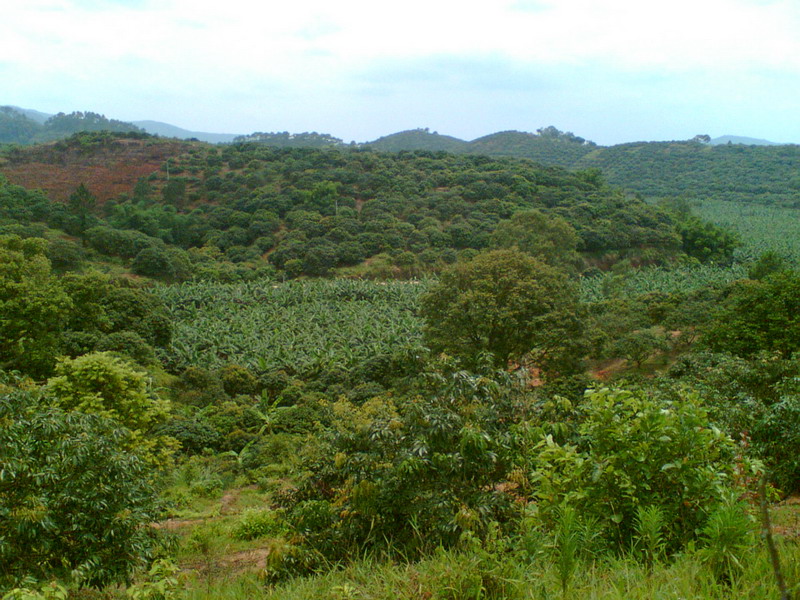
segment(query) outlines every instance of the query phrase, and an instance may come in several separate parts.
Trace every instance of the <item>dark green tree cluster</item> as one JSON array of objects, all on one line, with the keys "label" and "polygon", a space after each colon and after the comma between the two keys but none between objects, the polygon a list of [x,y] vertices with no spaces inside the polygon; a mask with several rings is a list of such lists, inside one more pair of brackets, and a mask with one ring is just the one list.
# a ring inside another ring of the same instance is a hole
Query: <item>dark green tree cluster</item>
[{"label": "dark green tree cluster", "polygon": [[[167,231],[157,232],[166,242],[169,235],[177,241],[179,232],[192,232],[193,241],[182,235],[185,244],[213,244],[234,261],[248,261],[266,255],[270,263],[287,275],[321,275],[374,258],[373,270],[386,263],[404,275],[435,270],[456,259],[456,254],[488,248],[494,228],[518,211],[537,209],[549,218],[565,220],[577,232],[576,249],[585,253],[633,253],[648,247],[666,256],[678,249],[678,238],[667,215],[608,187],[592,173],[573,175],[558,169],[546,169],[522,160],[459,156],[426,152],[387,154],[367,151],[287,149],[241,144],[203,155],[197,153],[174,166],[188,172],[203,168],[203,180],[188,181],[187,194],[197,193],[215,203],[199,205]],[[115,206],[112,221],[142,230],[145,222],[130,220],[144,208],[132,208],[129,203]]]},{"label": "dark green tree cluster", "polygon": [[[186,153],[167,159],[161,172],[139,181],[132,193],[95,206],[90,188],[79,186],[66,205],[19,201],[26,193],[4,182],[0,188],[10,198],[6,212],[9,224],[27,227],[46,225],[83,238],[87,246],[104,255],[123,258],[137,274],[173,281],[195,276],[228,279],[276,270],[284,277],[344,274],[366,277],[409,277],[438,271],[458,259],[490,247],[517,247],[552,260],[556,240],[574,248],[559,259],[580,270],[588,264],[609,265],[626,258],[636,264],[671,261],[682,250],[701,260],[727,260],[735,242],[726,232],[693,218],[680,219],[608,186],[597,169],[571,173],[561,169],[541,167],[526,160],[417,151],[391,154],[361,149],[280,148],[254,143],[217,147],[186,144]],[[80,139],[103,141],[108,134],[86,134]],[[582,145],[556,137],[557,143]]]},{"label": "dark green tree cluster", "polygon": [[39,238],[22,239],[18,236],[0,236],[0,306],[3,317],[0,321],[0,353],[3,369],[16,369],[39,378],[52,372],[56,357],[63,354],[75,356],[94,350],[112,350],[122,352],[142,362],[154,361],[154,347],[167,345],[171,335],[171,325],[164,306],[149,293],[97,273],[73,274],[63,278],[56,277],[46,256],[47,242]]},{"label": "dark green tree cluster", "polygon": [[321,148],[341,146],[343,142],[341,139],[334,137],[329,134],[323,134],[315,132],[306,132],[297,134],[293,134],[288,132],[256,132],[251,134],[242,136],[238,136],[234,139],[234,143],[245,143],[252,142],[262,144],[269,146],[285,148],[287,147],[300,148]]},{"label": "dark green tree cluster", "polygon": [[800,156],[800,145],[769,146],[721,145],[709,145],[694,141],[677,141],[673,142],[640,142],[609,147],[586,155],[571,167],[576,168],[600,168],[611,183],[651,198],[676,197],[713,198],[732,201],[795,204],[800,200],[800,191],[793,166]]}]

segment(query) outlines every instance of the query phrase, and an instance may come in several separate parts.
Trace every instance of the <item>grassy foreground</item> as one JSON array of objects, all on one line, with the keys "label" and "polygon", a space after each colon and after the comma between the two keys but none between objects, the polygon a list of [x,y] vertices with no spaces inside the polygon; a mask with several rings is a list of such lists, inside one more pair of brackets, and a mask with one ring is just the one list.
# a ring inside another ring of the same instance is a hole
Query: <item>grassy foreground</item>
[{"label": "grassy foreground", "polygon": [[[624,600],[678,599],[780,599],[766,545],[759,535],[754,514],[751,533],[743,539],[719,539],[713,550],[692,546],[676,556],[648,561],[645,548],[633,548],[623,556],[603,552],[593,555],[584,555],[579,547],[572,554],[552,536],[535,530],[523,531],[510,538],[500,537],[483,543],[468,540],[458,549],[434,549],[419,561],[367,554],[344,566],[331,565],[322,572],[269,585],[262,576],[273,552],[281,552],[281,533],[264,526],[262,517],[269,514],[270,494],[255,486],[231,487],[198,497],[180,484],[172,488],[193,496],[171,519],[177,539],[176,560],[181,572],[177,586],[164,598],[195,600],[244,600],[257,598],[267,600],[404,600],[433,599],[441,600],[534,599],[566,598]],[[794,497],[772,506],[771,516],[784,576],[793,598],[800,597],[800,505]],[[242,536],[243,526],[249,524],[253,536]],[[736,555],[736,563],[725,563],[727,555]]]},{"label": "grassy foreground", "polygon": [[[730,598],[769,599],[780,598],[764,548],[753,548],[744,565],[744,570],[732,585],[716,581],[698,555],[681,556],[668,564],[655,564],[651,570],[633,558],[605,558],[596,562],[576,564],[574,573],[565,589],[561,587],[558,562],[545,557],[528,562],[510,558],[501,559],[484,551],[461,552],[440,550],[432,557],[413,564],[396,564],[365,558],[343,569],[312,577],[294,580],[273,588],[265,587],[254,574],[218,579],[210,583],[201,577],[190,578],[187,587],[180,597],[194,600],[259,598],[289,600],[344,600],[366,598],[375,600],[460,599],[533,599],[564,598],[633,600],[638,599],[726,599]],[[800,553],[796,543],[781,545],[785,574],[790,582],[798,582]]]}]

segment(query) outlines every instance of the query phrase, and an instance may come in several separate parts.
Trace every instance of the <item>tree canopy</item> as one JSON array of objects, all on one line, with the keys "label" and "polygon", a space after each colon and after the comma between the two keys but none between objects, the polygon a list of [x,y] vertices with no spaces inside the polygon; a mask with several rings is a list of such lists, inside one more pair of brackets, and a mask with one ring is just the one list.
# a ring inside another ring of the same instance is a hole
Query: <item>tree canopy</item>
[{"label": "tree canopy", "polygon": [[736,283],[727,301],[717,312],[714,319],[708,326],[703,339],[704,344],[712,350],[744,357],[752,356],[762,351],[776,351],[787,357],[800,350],[800,274],[785,270],[761,280],[746,280]]},{"label": "tree canopy", "polygon": [[528,356],[539,366],[551,368],[579,345],[582,327],[579,316],[577,287],[563,273],[533,257],[514,249],[505,249],[481,253],[468,262],[458,263],[443,273],[440,280],[422,300],[421,314],[425,321],[425,336],[433,349],[446,352],[473,363],[481,352],[491,353],[498,365],[505,366],[510,359],[518,361]]},{"label": "tree canopy", "polygon": [[33,392],[5,388],[0,399],[0,514],[0,588],[34,580],[62,579],[84,585],[101,585],[129,580],[133,570],[152,557],[158,544],[153,529],[148,526],[159,515],[156,491],[151,484],[151,471],[143,460],[126,449],[127,432],[117,423],[96,415],[64,411],[48,406],[48,400]]}]

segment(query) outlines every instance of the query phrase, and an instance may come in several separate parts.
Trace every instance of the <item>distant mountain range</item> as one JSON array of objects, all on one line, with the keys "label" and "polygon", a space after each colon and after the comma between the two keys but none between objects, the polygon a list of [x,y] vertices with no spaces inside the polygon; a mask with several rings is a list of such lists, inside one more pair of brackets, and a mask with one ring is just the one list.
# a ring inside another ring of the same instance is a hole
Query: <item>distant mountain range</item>
[{"label": "distant mountain range", "polygon": [[783,145],[780,143],[762,139],[739,136],[727,135],[722,136],[711,140],[709,143],[713,145],[732,144],[753,145],[764,146]]},{"label": "distant mountain range", "polygon": [[[498,139],[502,148],[500,154],[519,154],[510,150],[509,146],[527,146],[533,136],[539,141],[577,141],[589,147],[599,147],[569,132],[564,133],[551,126],[539,130],[536,134],[516,131],[500,132],[469,141],[420,128],[391,134],[360,145],[387,151],[418,150],[479,153],[497,154]],[[345,145],[343,141],[326,134],[270,134],[258,133],[245,135],[232,133],[215,133],[188,130],[171,124],[151,120],[131,121],[132,130],[141,130],[149,134],[185,140],[191,139],[211,143],[230,143],[236,141],[254,141],[286,146],[280,140],[299,135],[314,136],[318,135],[328,140],[337,140],[337,144],[326,143],[325,145]],[[0,143],[9,142],[26,143],[18,138],[22,123],[7,124],[2,117],[11,113],[33,122],[24,131],[35,130],[36,126],[45,126],[48,120],[57,115],[14,106],[0,106]],[[734,144],[764,146],[783,145],[764,139],[730,135],[724,135],[708,141],[710,145]],[[33,138],[30,142],[47,141]],[[305,139],[313,144],[312,136]],[[511,144],[510,136],[516,138]],[[94,113],[72,113],[92,115]],[[290,145],[298,145],[297,140]],[[113,121],[118,124],[125,122]]]},{"label": "distant mountain range", "polygon": [[213,133],[193,131],[188,130],[169,124],[161,122],[148,120],[142,121],[134,121],[132,124],[142,129],[146,132],[157,136],[184,139],[195,139],[210,143],[230,143],[240,134]]}]

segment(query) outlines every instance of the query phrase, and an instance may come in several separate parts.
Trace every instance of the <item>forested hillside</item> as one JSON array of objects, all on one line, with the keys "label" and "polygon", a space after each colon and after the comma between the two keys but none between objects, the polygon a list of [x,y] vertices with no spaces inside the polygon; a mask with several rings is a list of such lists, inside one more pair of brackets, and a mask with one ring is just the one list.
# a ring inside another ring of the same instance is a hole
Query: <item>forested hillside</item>
[{"label": "forested hillside", "polygon": [[761,202],[800,206],[800,145],[748,146],[737,144],[710,145],[694,141],[677,142],[646,142],[619,145],[593,151],[571,165],[576,169],[598,168],[615,184],[652,198],[679,196],[746,202]]},{"label": "forested hillside", "polygon": [[[737,201],[776,203],[796,206],[800,200],[800,145],[776,145],[710,144],[697,137],[691,140],[664,142],[636,142],[605,147],[597,145],[569,132],[562,132],[554,127],[546,127],[535,133],[508,131],[492,134],[468,142],[426,130],[412,130],[387,136],[361,145],[385,151],[444,151],[459,154],[525,158],[544,165],[559,166],[574,171],[598,168],[610,183],[651,199],[679,196]],[[262,136],[241,138],[273,145],[287,145],[276,135],[271,139]],[[327,138],[327,146],[343,146],[341,140]],[[293,139],[292,145],[301,146],[302,135]]]},{"label": "forested hillside", "polygon": [[[171,273],[161,267],[177,260],[184,266],[173,270],[185,273],[187,264],[202,268],[201,256],[251,268],[270,267],[285,276],[325,275],[346,269],[358,269],[350,274],[377,277],[406,276],[434,271],[464,255],[505,243],[494,233],[520,211],[538,211],[547,218],[563,221],[570,232],[562,241],[583,255],[584,266],[606,266],[624,258],[640,262],[662,262],[672,260],[683,248],[675,217],[607,185],[597,171],[575,173],[522,160],[425,152],[382,153],[368,149],[276,148],[254,143],[217,147],[195,142],[163,141],[139,134],[80,134],[56,144],[11,149],[0,167],[10,181],[41,188],[56,198],[67,199],[67,205],[54,205],[44,220],[82,238],[84,245],[100,253],[135,260],[147,246],[148,261],[140,257],[140,274]],[[76,189],[83,185],[95,204],[83,214],[69,208]],[[171,260],[158,248],[174,247]]]},{"label": "forested hillside", "polygon": [[[251,143],[283,148],[336,148],[340,149],[369,148],[385,152],[424,151],[487,156],[525,158],[547,166],[559,166],[574,172],[597,168],[611,184],[639,194],[648,199],[679,196],[735,201],[777,203],[796,206],[800,201],[800,145],[747,145],[738,141],[751,139],[728,136],[734,143],[720,143],[724,138],[712,139],[701,135],[689,140],[625,143],[612,146],[600,146],[577,135],[549,126],[532,133],[517,131],[503,131],[468,141],[422,129],[407,130],[362,143],[347,142],[330,134],[320,133],[260,132],[228,138],[238,144]],[[60,113],[45,119],[32,117],[40,114],[0,106],[0,143],[29,144],[63,139],[81,131],[144,132],[136,126],[89,112]],[[174,135],[193,133],[159,123],[159,131],[170,132]]]}]

